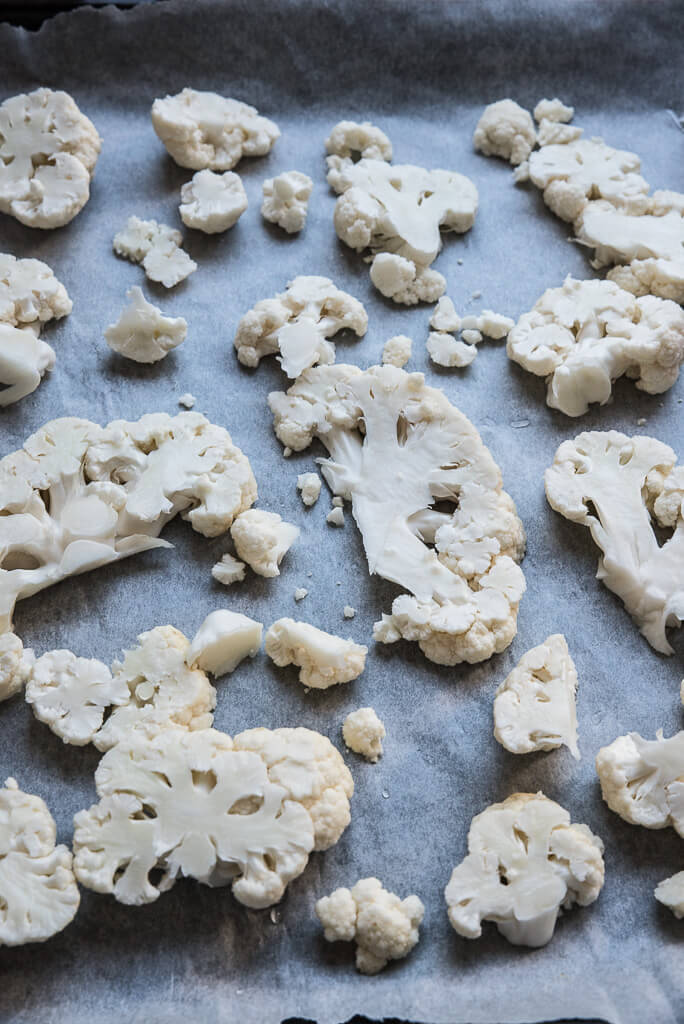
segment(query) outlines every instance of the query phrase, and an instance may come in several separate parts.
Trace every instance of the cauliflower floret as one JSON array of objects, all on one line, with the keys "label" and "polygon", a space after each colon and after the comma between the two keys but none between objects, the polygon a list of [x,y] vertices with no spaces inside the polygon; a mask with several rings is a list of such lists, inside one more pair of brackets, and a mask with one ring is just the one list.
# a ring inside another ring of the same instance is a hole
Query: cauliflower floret
[{"label": "cauliflower floret", "polygon": [[381,129],[369,122],[358,123],[351,121],[342,121],[335,126],[325,143],[327,154],[326,163],[328,168],[327,181],[336,192],[343,192],[346,186],[346,172],[360,159],[370,159],[391,162],[393,154],[391,141]]},{"label": "cauliflower floret", "polygon": [[508,161],[515,166],[527,160],[536,143],[536,134],[532,118],[528,111],[521,107],[511,99],[507,98],[489,105],[485,109],[476,127],[473,140],[475,149],[487,156],[498,156]]},{"label": "cauliflower floret", "polygon": [[191,392],[186,392],[180,396],[178,400],[178,404],[189,410],[193,408],[196,403],[197,399]]},{"label": "cauliflower floret", "polygon": [[345,523],[344,511],[342,506],[335,505],[326,516],[326,522],[330,525],[338,527],[343,527]]},{"label": "cauliflower floret", "polygon": [[303,229],[306,221],[309,200],[313,187],[313,181],[308,175],[294,171],[284,172],[273,178],[265,180],[262,187],[263,197],[261,212],[264,219],[279,226],[289,234],[298,233]]},{"label": "cauliflower floret", "polygon": [[259,575],[270,578],[280,575],[279,568],[282,559],[299,535],[299,528],[282,520],[278,514],[258,509],[249,509],[237,517],[231,528],[231,535],[239,558],[243,560]]},{"label": "cauliflower floret", "polygon": [[174,287],[197,269],[197,265],[181,247],[182,237],[181,232],[152,220],[146,221],[132,215],[128,220],[124,229],[115,235],[113,242],[114,251],[120,256],[136,263],[141,263],[148,279],[162,284],[167,288]]},{"label": "cauliflower floret", "polygon": [[427,267],[419,267],[411,260],[393,253],[380,253],[373,258],[370,273],[371,281],[384,296],[391,299],[398,304],[414,305],[420,302],[433,303],[444,293],[446,286],[445,278],[439,273]]},{"label": "cauliflower floret", "polygon": [[426,347],[431,360],[438,365],[445,367],[454,367],[463,368],[471,364],[477,355],[476,345],[455,338],[449,333],[430,331]]},{"label": "cauliflower floret", "polygon": [[668,739],[663,738],[662,730],[658,730],[656,740],[648,741],[635,732],[619,737],[609,745],[600,749],[596,758],[596,769],[600,780],[603,799],[611,809],[627,822],[653,829],[660,829],[670,826],[684,838],[684,730]]},{"label": "cauliflower floret", "polygon": [[[575,141],[581,138],[583,131],[580,127],[563,123],[547,118],[543,118],[539,124],[537,132],[537,140],[540,147],[561,144],[567,144]],[[526,172],[524,180],[529,180],[529,161],[526,161]]]},{"label": "cauliflower floret", "polygon": [[289,618],[281,618],[272,624],[265,636],[265,651],[278,667],[283,667],[293,664],[300,668],[299,680],[304,686],[319,689],[326,689],[334,685],[351,681],[359,677],[364,670],[367,651],[366,647],[325,632],[305,622],[298,622]]},{"label": "cauliflower floret", "polygon": [[18,259],[9,254],[0,254],[0,321],[15,327],[31,326],[39,331],[44,323],[54,318],[61,318],[71,313],[72,303],[65,288],[58,280],[49,266],[38,259]]},{"label": "cauliflower floret", "polygon": [[436,307],[429,320],[429,324],[435,332],[442,333],[457,333],[461,328],[461,319],[455,309],[453,301],[447,296],[443,296],[438,302]]},{"label": "cauliflower floret", "polygon": [[559,123],[568,123],[574,118],[574,107],[565,105],[558,97],[553,99],[543,99],[538,102],[534,109],[533,114],[535,120],[540,123],[544,120]]},{"label": "cauliflower floret", "polygon": [[159,308],[147,301],[139,287],[134,286],[126,292],[130,304],[124,310],[116,323],[109,326],[105,332],[105,338],[109,347],[115,352],[136,362],[149,364],[159,361],[185,340],[187,333],[187,322],[182,318],[172,318],[164,316]]},{"label": "cauliflower floret", "polygon": [[244,615],[227,609],[219,609],[209,614],[204,620],[193,638],[185,655],[185,662],[191,668],[198,668],[218,677],[233,672],[239,663],[247,656],[253,658],[261,647],[263,624]]},{"label": "cauliflower floret", "polygon": [[5,386],[0,391],[0,407],[15,403],[35,391],[40,384],[45,373],[52,370],[55,364],[56,356],[54,350],[47,344],[37,337],[29,325],[23,328],[17,328],[5,323],[0,323],[0,384]]},{"label": "cauliflower floret", "polygon": [[412,343],[412,339],[404,335],[397,335],[389,339],[383,347],[382,356],[382,361],[383,365],[392,365],[402,369],[411,358]]},{"label": "cauliflower floret", "polygon": [[21,639],[15,634],[11,632],[0,633],[0,702],[10,698],[20,691],[30,677],[35,659],[33,649],[24,649]]},{"label": "cauliflower floret", "polygon": [[244,581],[246,568],[244,563],[234,558],[230,553],[226,553],[222,557],[212,568],[211,573],[213,578],[225,586],[231,586],[234,582]]},{"label": "cauliflower floret", "polygon": [[361,973],[371,975],[379,973],[389,961],[405,958],[419,941],[419,928],[424,916],[424,904],[415,894],[402,899],[387,890],[376,877],[361,879],[351,890],[344,888],[337,889],[330,896],[319,899],[314,908],[323,927],[326,941],[357,941],[356,966]]},{"label": "cauliflower floret", "polygon": [[677,919],[684,918],[684,870],[658,883],[654,893],[655,897],[660,903],[669,908]]},{"label": "cauliflower floret", "polygon": [[385,726],[372,707],[363,707],[346,715],[342,729],[343,738],[346,746],[354,752],[362,755],[371,762],[376,763],[383,753],[382,741],[386,734]]},{"label": "cauliflower floret", "polygon": [[302,501],[305,506],[313,506],[317,501],[320,495],[321,487],[321,481],[319,475],[313,471],[298,475],[296,487],[300,492]]},{"label": "cauliflower floret", "polygon": [[205,169],[194,174],[191,180],[182,186],[179,210],[182,221],[187,227],[199,230],[209,234],[224,232],[233,226],[248,207],[247,196],[240,177],[234,172],[228,171],[221,174]]}]

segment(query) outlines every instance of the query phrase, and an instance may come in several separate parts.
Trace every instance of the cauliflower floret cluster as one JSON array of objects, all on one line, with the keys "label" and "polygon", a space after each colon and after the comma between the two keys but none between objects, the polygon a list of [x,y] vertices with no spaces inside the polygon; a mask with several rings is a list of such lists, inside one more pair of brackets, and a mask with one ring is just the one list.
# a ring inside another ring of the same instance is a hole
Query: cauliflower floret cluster
[{"label": "cauliflower floret cluster", "polygon": [[381,252],[373,258],[370,271],[371,281],[381,294],[399,304],[411,306],[421,302],[433,303],[443,295],[446,287],[446,281],[442,274],[428,267],[420,267],[411,260],[397,254]]},{"label": "cauliflower floret cluster", "polygon": [[491,104],[486,107],[476,127],[473,140],[475,149],[487,156],[497,156],[509,161],[514,166],[521,164],[527,160],[536,143],[536,132],[532,118],[526,110],[509,98]]},{"label": "cauliflower floret cluster", "polygon": [[404,335],[398,335],[392,337],[384,344],[382,352],[382,361],[383,365],[392,365],[399,368],[403,368],[407,364],[411,357],[412,345],[412,339]]},{"label": "cauliflower floret cluster", "polygon": [[5,406],[15,403],[35,391],[40,384],[45,373],[53,369],[57,357],[51,346],[41,340],[30,326],[20,329],[5,323],[0,323],[0,384],[5,386],[0,391],[0,406]]},{"label": "cauliflower floret cluster", "polygon": [[278,514],[259,509],[249,509],[238,516],[231,528],[231,534],[238,557],[246,562],[255,573],[267,578],[272,578],[280,575],[279,566],[284,556],[299,536],[299,528],[282,520]]},{"label": "cauliflower floret cluster", "polygon": [[303,228],[306,221],[309,200],[313,187],[313,181],[309,176],[298,171],[284,172],[273,178],[265,180],[262,187],[263,197],[261,212],[264,219],[279,226],[289,234],[299,233]]},{"label": "cauliflower floret cluster", "polygon": [[228,609],[218,609],[207,616],[199,628],[185,654],[185,661],[188,666],[206,671],[218,677],[233,672],[239,663],[246,657],[254,657],[261,646],[263,625],[247,616]]},{"label": "cauliflower floret cluster", "polygon": [[317,473],[313,472],[303,473],[297,476],[297,488],[300,492],[302,501],[304,505],[309,507],[314,505],[317,501],[320,495],[321,489],[321,480]]},{"label": "cauliflower floret cluster", "polygon": [[343,739],[347,747],[353,751],[362,755],[368,760],[374,763],[383,755],[382,741],[386,734],[385,726],[372,707],[362,707],[346,716],[342,729]]},{"label": "cauliflower floret cluster", "polygon": [[666,740],[660,729],[655,740],[648,741],[635,732],[619,737],[607,746],[600,749],[596,758],[596,768],[600,780],[603,799],[614,812],[627,822],[652,829],[671,827],[684,838],[684,730]]},{"label": "cauliflower floret cluster", "polygon": [[265,635],[265,651],[278,667],[283,667],[293,664],[300,668],[299,680],[304,686],[319,689],[326,689],[334,685],[354,680],[364,671],[367,652],[367,647],[357,644],[350,639],[345,639],[323,631],[305,622],[298,622],[290,618],[281,618],[272,624]]},{"label": "cauliflower floret cluster", "polygon": [[115,235],[113,242],[114,251],[121,257],[142,265],[148,278],[169,288],[174,287],[197,269],[197,265],[181,247],[183,238],[180,232],[153,220],[146,221],[132,215],[128,220],[124,229]]},{"label": "cauliflower floret cluster", "polygon": [[391,141],[381,129],[369,122],[342,121],[335,125],[325,143],[326,147],[327,180],[331,187],[338,193],[344,190],[345,174],[359,159],[370,159],[391,162],[393,154]]},{"label": "cauliflower floret cluster", "polygon": [[54,318],[61,318],[71,313],[73,304],[65,288],[47,264],[37,259],[17,259],[13,255],[1,253],[0,258],[0,322],[19,328],[29,327],[37,333],[45,323]]},{"label": "cauliflower floret cluster", "polygon": [[129,304],[121,314],[117,322],[109,326],[105,332],[105,338],[110,349],[133,361],[145,364],[158,362],[185,340],[187,333],[187,322],[182,318],[166,317],[159,308],[146,300],[140,288],[134,285],[127,293]]},{"label": "cauliflower floret cluster", "polygon": [[211,573],[214,579],[225,586],[230,586],[234,583],[244,581],[246,568],[244,563],[234,558],[230,553],[226,553],[222,557],[212,568]]},{"label": "cauliflower floret cluster", "polygon": [[231,229],[248,207],[247,196],[240,177],[234,172],[228,171],[221,174],[205,169],[196,173],[191,180],[182,186],[179,212],[184,225],[211,235]]}]

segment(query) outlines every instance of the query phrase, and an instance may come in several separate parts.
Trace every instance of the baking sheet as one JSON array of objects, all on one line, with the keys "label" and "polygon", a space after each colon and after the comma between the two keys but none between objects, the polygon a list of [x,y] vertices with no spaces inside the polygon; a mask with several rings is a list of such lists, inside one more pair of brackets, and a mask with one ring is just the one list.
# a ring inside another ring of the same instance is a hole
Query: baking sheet
[{"label": "baking sheet", "polygon": [[[251,459],[260,487],[260,503],[303,528],[276,581],[250,577],[227,592],[212,581],[209,569],[229,543],[205,540],[179,520],[164,531],[175,550],[151,552],[50,589],[18,605],[16,631],[39,652],[61,646],[109,662],[143,630],[169,622],[191,635],[208,611],[225,604],[266,622],[288,613],[372,645],[365,673],[354,684],[306,694],[291,670],[276,670],[263,654],[220,684],[215,726],[232,733],[251,726],[306,725],[340,742],[341,720],[354,707],[372,704],[387,724],[386,754],[377,766],[348,755],[356,785],[352,823],[335,849],[314,856],[274,914],[246,910],[225,891],[183,882],[153,905],[135,909],[86,891],[75,923],[46,945],[0,951],[0,1019],[5,1022],[276,1022],[294,1015],[332,1024],[356,1014],[435,1022],[529,1022],[563,1017],[598,1018],[617,1024],[678,1021],[684,1016],[683,926],[652,899],[654,884],[682,867],[682,843],[671,830],[655,833],[628,826],[602,804],[592,761],[597,748],[630,729],[670,734],[681,726],[682,635],[673,658],[660,657],[642,640],[618,601],[594,579],[597,555],[587,531],[550,512],[541,479],[560,441],[586,428],[637,430],[637,418],[646,417],[648,432],[682,450],[682,380],[665,396],[649,397],[620,381],[612,404],[573,422],[545,407],[544,385],[508,362],[501,344],[485,343],[469,370],[439,371],[425,353],[429,310],[396,308],[371,288],[365,264],[336,240],[322,154],[327,130],[342,117],[376,120],[395,144],[395,161],[456,168],[476,181],[482,204],[472,232],[448,239],[436,263],[460,312],[490,308],[516,317],[567,274],[590,276],[586,254],[566,241],[568,227],[549,215],[534,188],[514,188],[507,165],[472,153],[471,132],[485,103],[509,94],[529,108],[544,95],[572,101],[585,132],[639,152],[652,187],[684,188],[683,138],[667,110],[682,103],[684,10],[681,3],[341,2],[169,2],[124,12],[83,10],[48,21],[37,35],[0,25],[4,96],[43,84],[69,90],[105,138],[89,204],[68,227],[52,232],[30,231],[7,217],[0,220],[0,250],[47,260],[75,300],[72,315],[43,334],[57,352],[57,367],[33,395],[0,414],[0,451],[11,451],[46,420],[60,415],[134,419],[151,410],[176,411],[179,394],[192,391],[199,410],[226,427]],[[338,360],[372,366],[389,336],[404,332],[415,339],[410,369],[420,370],[474,421],[501,467],[529,536],[518,637],[505,653],[475,667],[437,668],[411,644],[374,648],[371,625],[390,604],[395,589],[368,576],[361,541],[349,515],[342,531],[325,526],[329,497],[305,511],[295,489],[296,474],[313,467],[312,452],[282,460],[265,397],[287,383],[272,359],[252,373],[238,366],[231,344],[239,315],[299,273],[325,274],[365,302],[371,323],[365,339],[338,343]],[[550,946],[533,951],[512,947],[489,925],[480,941],[461,940],[448,925],[442,893],[454,864],[463,858],[469,821],[488,804],[514,792],[543,789],[606,841],[606,884],[597,904],[561,918]],[[175,166],[153,133],[148,113],[153,98],[189,85],[241,97],[277,121],[284,133],[269,157],[239,165],[251,205],[234,230],[211,238],[186,230],[187,248],[200,266],[196,274],[170,293],[145,281],[141,268],[114,258],[110,239],[130,213],[177,224],[178,191],[191,174]],[[493,691],[524,652],[557,630],[565,633],[579,672],[580,763],[564,751],[515,758],[494,742],[491,715]],[[369,979],[354,972],[352,946],[328,946],[312,911],[316,897],[371,873],[400,894],[417,891],[427,907],[421,942],[408,959]],[[60,841],[70,842],[72,814],[92,801],[96,751],[63,746],[19,697],[0,706],[0,779],[9,774],[46,799],[58,823]],[[102,337],[136,283],[168,313],[188,319],[188,341],[156,367],[139,367],[111,355]],[[292,239],[262,223],[259,210],[262,179],[295,166],[316,181],[306,230]],[[310,591],[302,605],[292,599],[299,585]],[[357,608],[356,619],[343,621],[344,604]]]}]

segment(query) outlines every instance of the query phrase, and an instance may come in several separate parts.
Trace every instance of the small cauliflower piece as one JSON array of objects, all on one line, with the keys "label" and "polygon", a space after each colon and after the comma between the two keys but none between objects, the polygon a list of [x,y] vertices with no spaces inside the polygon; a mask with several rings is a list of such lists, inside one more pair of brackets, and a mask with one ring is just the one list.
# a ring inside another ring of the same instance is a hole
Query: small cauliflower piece
[{"label": "small cauliflower piece", "polygon": [[193,408],[197,400],[195,396],[191,392],[186,392],[180,396],[178,400],[178,404],[189,410]]},{"label": "small cauliflower piece", "polygon": [[491,104],[486,107],[477,124],[473,139],[475,149],[487,156],[497,156],[509,161],[514,166],[521,164],[528,159],[536,143],[536,132],[532,118],[528,111],[523,108],[511,99],[507,98]]},{"label": "small cauliflower piece", "polygon": [[555,749],[565,744],[576,759],[580,758],[577,742],[576,692],[577,688],[577,673],[564,636],[558,633],[546,638],[544,643],[528,651],[496,691],[493,708],[495,739],[514,754],[525,754],[534,751]]},{"label": "small cauliflower piece", "polygon": [[156,99],[152,105],[151,116],[154,130],[175,162],[181,166],[196,170],[229,171],[245,156],[266,156],[280,135],[279,129],[272,121],[258,114],[257,110],[245,103],[210,92],[185,88],[178,94]]},{"label": "small cauliflower piece", "polygon": [[263,197],[261,212],[264,219],[279,226],[289,234],[299,233],[305,225],[309,201],[313,187],[313,181],[309,176],[301,172],[293,170],[265,180],[262,187]]},{"label": "small cauliflower piece", "polygon": [[182,186],[179,213],[184,224],[188,227],[209,234],[224,232],[233,226],[248,207],[248,200],[242,181],[236,173],[228,171],[221,174],[205,169],[194,174],[191,180]]},{"label": "small cauliflower piece", "polygon": [[477,355],[477,349],[474,344],[470,344],[463,340],[457,339],[450,334],[442,332],[430,331],[426,347],[431,360],[438,365],[445,367],[454,367],[463,368],[471,364]]},{"label": "small cauliflower piece", "polygon": [[568,812],[542,794],[515,793],[502,803],[492,805],[473,818],[468,837],[468,855],[454,870],[445,891],[449,920],[458,934],[471,940],[482,936],[482,920],[495,921],[498,930],[511,944],[539,947],[551,941],[560,909],[570,909],[575,903],[585,907],[597,899],[604,882],[603,842],[585,824],[571,824]]},{"label": "small cauliflower piece", "polygon": [[370,761],[376,763],[383,753],[382,741],[386,734],[385,726],[372,707],[362,707],[346,716],[342,729],[343,739],[347,747],[356,753],[360,754]]},{"label": "small cauliflower piece", "polygon": [[52,370],[55,364],[56,354],[49,345],[36,336],[30,325],[24,328],[16,328],[7,323],[0,323],[0,385],[5,385],[0,391],[0,407],[12,404],[24,398],[35,391],[40,384],[45,373]]},{"label": "small cauliflower piece", "polygon": [[625,821],[651,829],[673,827],[680,836],[684,837],[684,730],[666,740],[658,729],[655,740],[646,740],[635,732],[619,737],[609,745],[600,749],[596,757],[596,769],[600,779],[602,796],[607,805]]},{"label": "small cauliflower piece", "polygon": [[198,668],[217,677],[233,672],[239,663],[246,657],[253,658],[260,648],[262,640],[263,624],[244,615],[227,609],[219,609],[209,614],[204,620],[193,638],[185,655],[185,662],[191,668]]},{"label": "small cauliflower piece", "polygon": [[246,568],[244,563],[236,559],[229,553],[225,553],[220,560],[212,568],[211,573],[213,578],[225,586],[231,586],[234,582],[244,581]]},{"label": "small cauliflower piece", "polygon": [[367,652],[366,647],[325,632],[305,622],[298,622],[289,618],[281,618],[272,624],[265,635],[265,651],[279,668],[294,664],[300,668],[299,680],[304,686],[319,689],[326,689],[334,685],[355,680],[364,671]]},{"label": "small cauliflower piece", "polygon": [[187,333],[187,322],[182,318],[172,318],[164,316],[160,309],[146,300],[141,289],[136,285],[126,292],[130,305],[125,308],[116,324],[110,325],[105,332],[105,338],[110,349],[127,358],[139,363],[150,364],[159,361],[185,340]]},{"label": "small cauliflower piece", "polygon": [[280,575],[279,566],[283,558],[299,535],[299,528],[282,520],[278,514],[258,509],[249,509],[237,517],[231,528],[231,535],[239,558],[243,560],[259,575],[270,578]]},{"label": "small cauliflower piece", "polygon": [[439,300],[435,309],[430,318],[429,323],[435,332],[444,333],[457,333],[461,327],[461,319],[455,309],[453,301],[447,296],[443,296]]},{"label": "small cauliflower piece", "polygon": [[404,335],[397,335],[389,339],[383,347],[382,356],[382,361],[383,365],[392,365],[402,369],[407,364],[411,357],[412,343],[412,339]]},{"label": "small cauliflower piece", "polygon": [[54,318],[61,318],[71,313],[72,303],[65,288],[58,280],[49,266],[38,259],[18,259],[9,254],[0,253],[0,321],[19,328],[30,326],[39,331],[43,324]]},{"label": "small cauliflower piece", "polygon": [[293,596],[295,601],[299,602],[305,599],[308,595],[308,589],[301,587],[295,589]]},{"label": "small cauliflower piece", "polygon": [[574,107],[565,105],[559,98],[549,99],[546,98],[539,101],[535,107],[533,113],[534,119],[539,123],[546,120],[558,123],[568,123],[574,118]]},{"label": "small cauliflower piece", "polygon": [[684,871],[682,871],[660,882],[654,892],[655,897],[660,903],[669,908],[677,919],[684,918]]},{"label": "small cauliflower piece", "polygon": [[319,475],[313,471],[298,475],[296,487],[300,491],[302,503],[306,506],[313,506],[317,501],[320,495],[321,487],[321,481]]},{"label": "small cauliflower piece", "polygon": [[413,261],[392,253],[379,253],[372,261],[370,273],[371,281],[384,296],[391,299],[398,304],[414,305],[420,302],[433,303],[444,293],[446,286],[445,277],[428,267],[417,266]]},{"label": "small cauliflower piece", "polygon": [[391,162],[393,154],[391,141],[381,129],[369,122],[342,121],[335,125],[325,143],[327,155],[326,162],[328,170],[327,180],[331,187],[338,193],[344,190],[345,172],[360,159],[370,159]]},{"label": "small cauliflower piece", "polygon": [[0,703],[18,693],[30,678],[35,658],[33,649],[24,649],[21,639],[15,634],[9,631],[0,633]]},{"label": "small cauliflower piece", "polygon": [[371,975],[379,973],[389,961],[406,957],[419,940],[419,928],[424,916],[424,904],[415,894],[402,899],[387,890],[377,878],[371,877],[359,881],[352,889],[341,888],[315,902],[315,911],[324,929],[324,936],[328,942],[356,940],[356,966],[360,973]]},{"label": "small cauliflower piece", "polygon": [[345,605],[343,609],[343,614],[344,618],[349,619],[354,618],[356,614],[356,610],[350,605]]},{"label": "small cauliflower piece", "polygon": [[182,237],[181,232],[152,220],[147,221],[131,215],[128,220],[124,229],[115,235],[113,242],[114,251],[120,256],[133,262],[142,264],[148,278],[168,288],[174,287],[197,269],[197,265],[181,247]]},{"label": "small cauliflower piece", "polygon": [[338,527],[343,527],[345,524],[345,519],[343,507],[339,505],[334,505],[326,517],[326,522],[330,525]]}]

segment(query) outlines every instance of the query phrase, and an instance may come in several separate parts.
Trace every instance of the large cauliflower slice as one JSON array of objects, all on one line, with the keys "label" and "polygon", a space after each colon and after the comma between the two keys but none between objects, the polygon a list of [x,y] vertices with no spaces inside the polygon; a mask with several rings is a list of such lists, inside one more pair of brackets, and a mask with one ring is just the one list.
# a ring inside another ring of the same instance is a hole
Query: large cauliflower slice
[{"label": "large cauliflower slice", "polygon": [[610,808],[627,822],[653,829],[672,827],[684,838],[684,730],[666,740],[659,729],[656,740],[646,740],[635,732],[619,737],[609,745],[600,749],[596,757],[596,768],[599,776],[603,798]]},{"label": "large cauliflower slice", "polygon": [[512,944],[538,947],[547,944],[552,937],[561,908],[568,909],[574,905],[587,906],[597,899],[604,882],[603,842],[585,824],[570,824],[570,813],[541,794],[515,793],[502,803],[491,805],[473,819],[468,836],[468,855],[454,870],[445,891],[449,919],[456,932],[466,938],[475,939],[481,937],[483,920],[493,921],[502,935]]},{"label": "large cauliflower slice", "polygon": [[66,290],[47,264],[37,259],[18,259],[12,255],[3,253],[0,256],[0,321],[15,327],[28,327],[39,331],[43,324],[54,318],[62,318],[72,311],[72,303]]},{"label": "large cauliflower slice", "polygon": [[[552,465],[545,473],[546,494],[551,507],[568,519],[588,526],[595,542],[601,549],[597,577],[620,598],[652,647],[663,654],[673,653],[666,636],[666,628],[684,621],[684,471],[676,465],[676,455],[667,445],[647,436],[628,437],[616,431],[596,432],[584,433],[560,445]],[[672,535],[660,546],[653,528],[653,519],[661,527],[672,528]]]},{"label": "large cauliflower slice", "polygon": [[16,328],[6,323],[0,323],[0,385],[4,385],[0,391],[0,406],[5,406],[15,403],[35,391],[40,384],[45,373],[53,369],[57,357],[51,346],[41,340],[30,327]]},{"label": "large cauliflower slice", "polygon": [[0,792],[0,946],[15,946],[31,942],[43,942],[64,929],[74,917],[79,907],[80,895],[73,873],[71,852],[63,845],[56,846],[56,825],[44,801],[38,797],[21,792],[14,778],[8,778]]},{"label": "large cauliflower slice", "polygon": [[300,668],[299,680],[304,686],[319,689],[326,689],[334,685],[354,680],[362,673],[365,667],[367,648],[354,642],[323,631],[306,622],[299,622],[289,618],[281,618],[271,625],[265,636],[265,651],[279,668],[294,664]]},{"label": "large cauliflower slice", "polygon": [[662,393],[674,384],[684,359],[684,314],[676,303],[649,296],[638,299],[611,281],[590,280],[582,281],[568,277],[561,288],[547,289],[529,313],[523,314],[508,336],[507,355],[534,375],[547,377],[547,404],[569,416],[578,416],[587,412],[590,402],[606,403],[610,399],[613,381],[624,374],[636,380],[636,387],[652,394]]},{"label": "large cauliflower slice", "polygon": [[[391,612],[375,628],[375,639],[390,644],[402,638],[417,641],[429,659],[444,664],[481,661],[506,648],[515,635],[517,610],[526,583],[517,562],[523,557],[525,536],[510,496],[503,491],[500,471],[472,424],[437,390],[426,386],[422,373],[409,373],[389,365],[366,370],[343,364],[310,369],[285,393],[274,392],[269,397],[276,433],[282,444],[300,452],[318,436],[331,456],[322,462],[322,472],[335,495],[351,501],[353,514],[362,535],[370,570],[410,591],[394,600]],[[436,503],[452,506],[452,513],[434,509]]]}]

